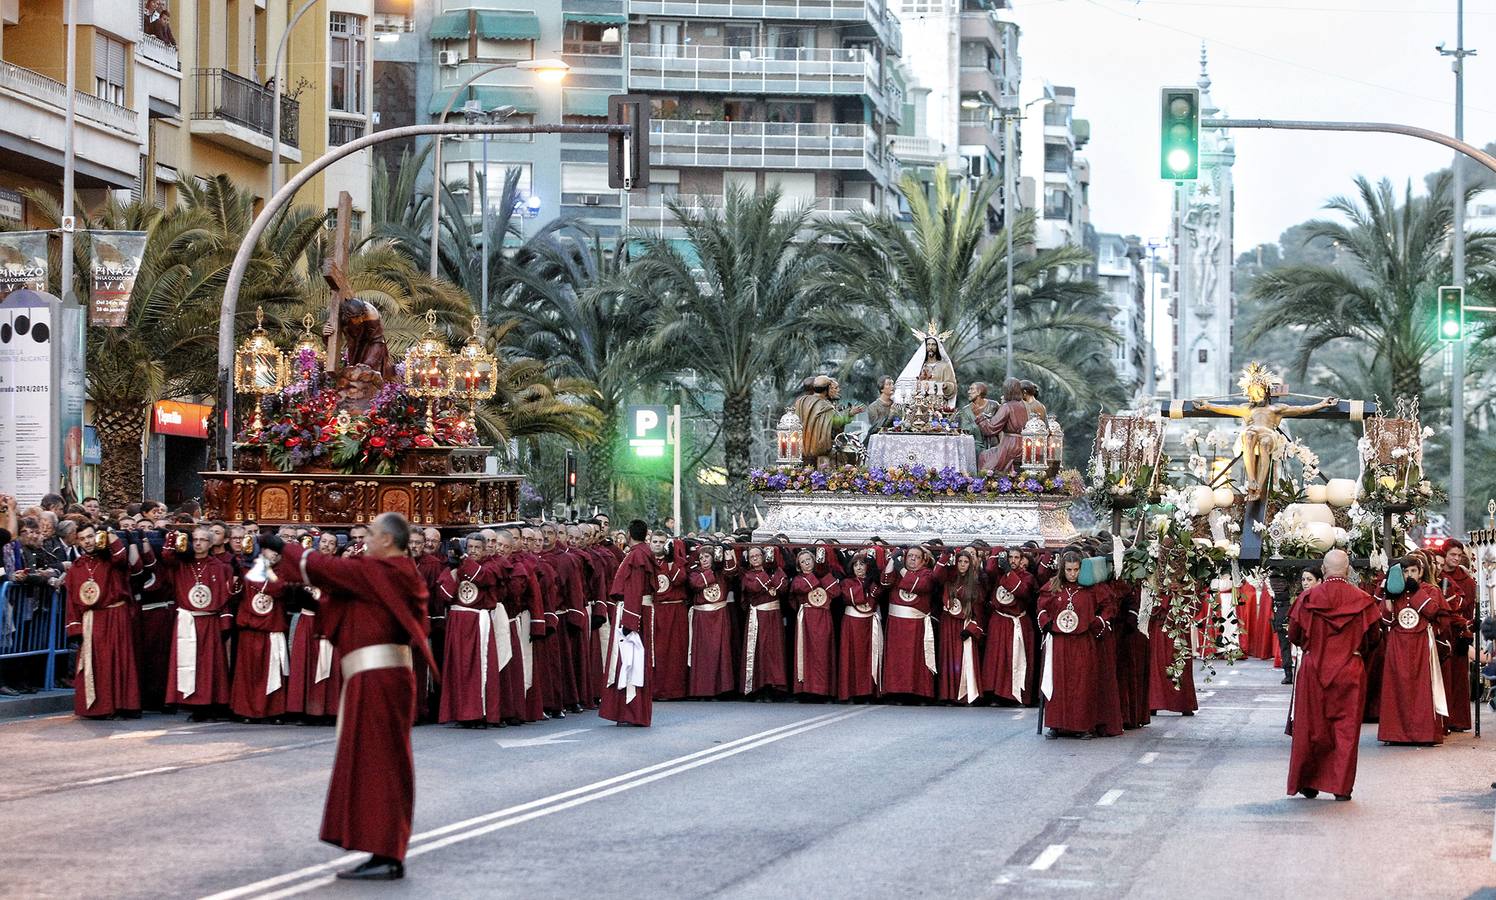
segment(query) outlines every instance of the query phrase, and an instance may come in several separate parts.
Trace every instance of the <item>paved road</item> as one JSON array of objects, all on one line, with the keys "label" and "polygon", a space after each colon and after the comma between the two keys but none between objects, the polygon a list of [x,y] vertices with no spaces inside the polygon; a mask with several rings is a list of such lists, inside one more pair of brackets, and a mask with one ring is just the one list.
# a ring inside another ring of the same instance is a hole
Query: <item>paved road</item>
[{"label": "paved road", "polygon": [[479,731],[423,726],[414,735],[419,770],[416,832],[405,882],[373,889],[332,883],[329,872],[352,859],[314,841],[332,750],[331,728],[190,724],[180,716],[97,724],[61,716],[0,724],[4,891],[7,896],[286,896],[299,893],[422,896],[870,897],[947,896],[1193,897],[1223,891],[1259,896],[1463,896],[1496,883],[1492,854],[1496,729],[1483,741],[1461,734],[1439,749],[1386,748],[1365,729],[1356,798],[1350,804],[1283,797],[1289,740],[1281,734],[1288,692],[1263,662],[1221,669],[1193,719],[1165,715],[1140,732],[1090,743],[1036,738],[1033,711],[747,703],[660,703],[652,729],[618,729],[590,714],[519,728]]}]

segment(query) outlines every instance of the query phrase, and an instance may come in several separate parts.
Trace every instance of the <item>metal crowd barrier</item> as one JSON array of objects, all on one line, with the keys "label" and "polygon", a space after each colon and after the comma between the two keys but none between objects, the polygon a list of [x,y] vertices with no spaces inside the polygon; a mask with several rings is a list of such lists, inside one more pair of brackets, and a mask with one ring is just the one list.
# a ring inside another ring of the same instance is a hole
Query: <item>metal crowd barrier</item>
[{"label": "metal crowd barrier", "polygon": [[13,659],[41,658],[44,666],[43,689],[52,691],[56,686],[56,669],[58,656],[66,658],[69,652],[63,622],[66,601],[62,591],[50,588],[28,590],[9,581],[0,584],[0,663]]}]

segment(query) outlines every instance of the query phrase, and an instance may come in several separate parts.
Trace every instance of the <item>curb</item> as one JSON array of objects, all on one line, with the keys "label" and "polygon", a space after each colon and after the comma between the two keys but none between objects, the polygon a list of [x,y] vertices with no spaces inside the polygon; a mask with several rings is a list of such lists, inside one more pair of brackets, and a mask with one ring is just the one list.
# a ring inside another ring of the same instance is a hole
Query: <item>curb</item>
[{"label": "curb", "polygon": [[36,694],[0,700],[0,720],[18,718],[73,710],[75,692],[71,690],[40,691]]}]

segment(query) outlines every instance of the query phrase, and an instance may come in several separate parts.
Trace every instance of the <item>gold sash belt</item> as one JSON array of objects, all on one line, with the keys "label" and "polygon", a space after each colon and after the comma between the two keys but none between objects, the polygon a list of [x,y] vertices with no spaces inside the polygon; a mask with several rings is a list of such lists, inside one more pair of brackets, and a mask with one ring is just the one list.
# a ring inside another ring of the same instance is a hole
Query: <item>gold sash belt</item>
[{"label": "gold sash belt", "polygon": [[933,617],[910,606],[892,604],[889,608],[889,614],[891,618],[915,619],[924,619],[923,641],[924,647],[924,658],[927,669],[932,674],[936,674],[937,670],[935,650],[935,638]]}]

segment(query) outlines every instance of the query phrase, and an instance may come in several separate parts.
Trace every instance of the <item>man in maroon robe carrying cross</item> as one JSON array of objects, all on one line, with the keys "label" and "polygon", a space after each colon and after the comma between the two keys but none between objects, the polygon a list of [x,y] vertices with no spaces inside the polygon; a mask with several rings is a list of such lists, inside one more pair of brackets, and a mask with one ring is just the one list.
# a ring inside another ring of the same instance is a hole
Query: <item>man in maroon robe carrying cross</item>
[{"label": "man in maroon robe carrying cross", "polygon": [[302,549],[275,536],[261,538],[262,548],[284,554],[276,572],[283,578],[297,580],[323,590],[319,624],[339,651],[343,683],[337,725],[337,746],[320,835],[322,840],[345,849],[371,852],[369,861],[338,874],[339,879],[390,880],[403,878],[403,861],[411,832],[414,803],[414,768],[410,737],[416,707],[412,645],[433,674],[437,671],[427,640],[427,587],[408,554],[410,525],[399,513],[383,513],[372,522],[364,555],[340,558]]}]

